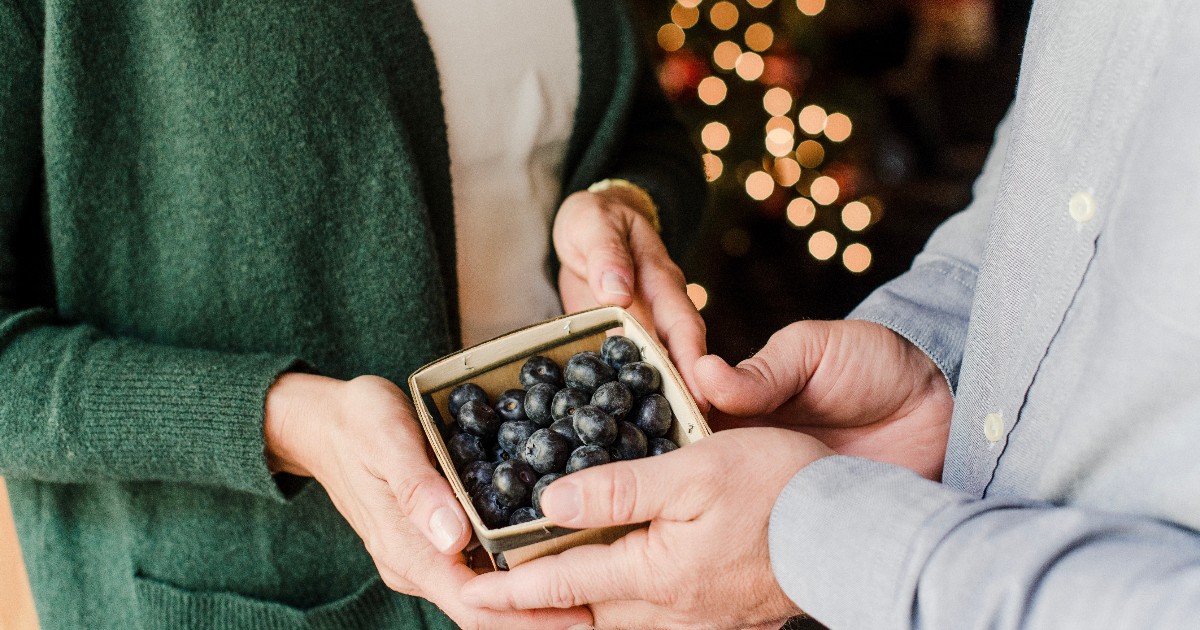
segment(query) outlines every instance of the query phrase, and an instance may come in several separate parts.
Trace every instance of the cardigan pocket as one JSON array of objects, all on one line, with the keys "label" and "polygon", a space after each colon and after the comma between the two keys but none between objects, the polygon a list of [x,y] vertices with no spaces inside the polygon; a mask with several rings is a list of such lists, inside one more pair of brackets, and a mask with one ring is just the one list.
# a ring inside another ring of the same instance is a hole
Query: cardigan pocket
[{"label": "cardigan pocket", "polygon": [[134,575],[134,582],[140,627],[144,630],[240,630],[248,628],[259,630],[313,630],[395,628],[423,628],[421,617],[412,599],[394,595],[378,577],[372,578],[356,592],[331,602],[307,610],[227,592],[191,591],[142,575]]}]

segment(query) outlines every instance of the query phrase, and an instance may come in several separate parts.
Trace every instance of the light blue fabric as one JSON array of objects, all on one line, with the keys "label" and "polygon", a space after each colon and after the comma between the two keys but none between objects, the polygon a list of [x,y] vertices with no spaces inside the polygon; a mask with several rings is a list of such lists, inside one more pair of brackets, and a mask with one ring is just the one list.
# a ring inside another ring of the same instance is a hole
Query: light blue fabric
[{"label": "light blue fabric", "polygon": [[[935,359],[957,394],[942,485],[883,464],[841,456],[824,459],[798,473],[778,499],[770,524],[771,556],[780,583],[797,604],[833,628],[1200,628],[1200,243],[1200,4],[1186,1],[1051,0],[1034,4],[1017,95],[975,191],[974,203],[938,229],[909,272],[873,293],[850,317],[880,322],[910,339]],[[1095,217],[1081,223],[1068,212],[1069,202],[1082,192],[1094,197]],[[997,442],[985,437],[986,415],[999,413],[1004,423]]]}]

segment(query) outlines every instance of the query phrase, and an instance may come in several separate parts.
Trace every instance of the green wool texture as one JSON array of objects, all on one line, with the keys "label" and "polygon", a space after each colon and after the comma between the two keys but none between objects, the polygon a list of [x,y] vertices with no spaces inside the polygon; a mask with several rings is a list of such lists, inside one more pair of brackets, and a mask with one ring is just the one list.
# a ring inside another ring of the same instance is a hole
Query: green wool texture
[{"label": "green wool texture", "polygon": [[[434,605],[387,590],[360,541],[318,484],[273,477],[266,467],[262,431],[264,395],[281,372],[301,369],[340,378],[372,373],[402,383],[415,368],[454,349],[458,343],[452,199],[444,118],[433,55],[411,2],[404,0],[177,0],[0,0],[0,473],[7,481],[41,622],[45,628],[452,628]],[[621,3],[577,1],[582,62],[578,115],[564,170],[563,195],[607,177],[623,177],[648,188],[661,208],[665,239],[676,254],[693,233],[703,201],[704,181],[694,147],[662,96]]]}]

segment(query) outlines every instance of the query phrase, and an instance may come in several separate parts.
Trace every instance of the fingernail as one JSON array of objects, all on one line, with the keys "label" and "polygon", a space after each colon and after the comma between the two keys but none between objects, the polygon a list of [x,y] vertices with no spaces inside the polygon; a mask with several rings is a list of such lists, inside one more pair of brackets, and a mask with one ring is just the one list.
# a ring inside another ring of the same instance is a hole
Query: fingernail
[{"label": "fingernail", "polygon": [[625,296],[631,296],[631,292],[628,284],[625,279],[618,274],[613,272],[604,272],[601,278],[601,287],[603,291],[611,294]]},{"label": "fingernail", "polygon": [[433,538],[432,543],[443,553],[449,551],[462,534],[463,526],[452,510],[445,506],[436,510],[430,518],[429,528]]},{"label": "fingernail", "polygon": [[595,630],[593,626],[586,624],[577,624],[568,628],[567,630]]},{"label": "fingernail", "polygon": [[557,520],[564,522],[572,521],[580,515],[582,507],[582,497],[579,488],[572,482],[556,484],[552,497],[553,511]]}]

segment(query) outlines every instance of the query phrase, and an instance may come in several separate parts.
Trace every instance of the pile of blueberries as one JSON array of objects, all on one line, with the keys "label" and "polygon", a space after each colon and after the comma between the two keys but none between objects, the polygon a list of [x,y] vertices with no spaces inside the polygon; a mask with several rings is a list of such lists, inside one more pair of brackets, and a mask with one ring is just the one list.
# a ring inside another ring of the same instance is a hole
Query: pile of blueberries
[{"label": "pile of blueberries", "polygon": [[564,368],[545,356],[533,356],[522,365],[519,377],[522,387],[503,391],[492,405],[483,389],[472,382],[454,387],[449,397],[449,410],[458,422],[446,446],[482,520],[492,529],[541,519],[540,499],[542,491],[555,480],[573,472],[612,461],[628,460],[673,451],[679,446],[665,437],[674,421],[669,403],[660,393],[662,377],[654,367],[642,361],[637,345],[624,336],[607,337],[599,354],[588,350],[571,356]]}]

